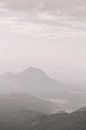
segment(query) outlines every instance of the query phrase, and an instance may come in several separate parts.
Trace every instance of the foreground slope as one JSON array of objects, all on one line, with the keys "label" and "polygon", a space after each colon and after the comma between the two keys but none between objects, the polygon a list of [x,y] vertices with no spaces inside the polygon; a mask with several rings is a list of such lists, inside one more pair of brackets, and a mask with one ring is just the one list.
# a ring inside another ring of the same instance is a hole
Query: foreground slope
[{"label": "foreground slope", "polygon": [[63,112],[65,113],[52,114],[48,115],[42,114],[37,112],[24,110],[7,113],[6,112],[0,113],[0,129],[3,130],[86,130],[86,110],[84,109],[85,110],[81,110],[68,114],[70,113],[67,113]]},{"label": "foreground slope", "polygon": [[33,125],[28,129],[32,130],[36,129],[34,130],[86,130],[86,110],[82,111],[80,110],[75,112],[74,112],[70,114],[66,113],[62,113],[49,115],[45,116],[47,115],[41,117],[41,118],[37,124]]}]

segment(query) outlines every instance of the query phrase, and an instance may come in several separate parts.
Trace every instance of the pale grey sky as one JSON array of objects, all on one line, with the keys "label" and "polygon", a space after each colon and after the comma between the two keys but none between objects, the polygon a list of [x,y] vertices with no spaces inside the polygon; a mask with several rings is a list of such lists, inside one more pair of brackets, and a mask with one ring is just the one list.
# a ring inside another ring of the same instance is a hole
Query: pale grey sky
[{"label": "pale grey sky", "polygon": [[86,72],[86,0],[0,0],[0,62],[16,63],[20,63],[20,67],[22,62],[23,63],[27,63],[31,65],[48,66],[45,70],[53,76],[63,80],[69,80],[85,82]]}]

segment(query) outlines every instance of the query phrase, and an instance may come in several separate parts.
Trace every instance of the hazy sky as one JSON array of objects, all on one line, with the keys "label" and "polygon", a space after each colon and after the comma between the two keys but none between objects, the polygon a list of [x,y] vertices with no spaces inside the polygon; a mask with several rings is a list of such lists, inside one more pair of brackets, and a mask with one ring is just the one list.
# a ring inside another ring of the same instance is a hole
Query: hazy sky
[{"label": "hazy sky", "polygon": [[[31,64],[42,66],[47,66],[46,72],[47,71],[53,76],[63,80],[75,80],[83,82],[84,81],[85,83],[86,75],[86,0],[0,0],[0,60],[1,64],[4,62],[6,67],[8,63],[20,63],[19,65],[21,66],[21,63],[26,63]],[[2,68],[3,64],[1,67]]]}]

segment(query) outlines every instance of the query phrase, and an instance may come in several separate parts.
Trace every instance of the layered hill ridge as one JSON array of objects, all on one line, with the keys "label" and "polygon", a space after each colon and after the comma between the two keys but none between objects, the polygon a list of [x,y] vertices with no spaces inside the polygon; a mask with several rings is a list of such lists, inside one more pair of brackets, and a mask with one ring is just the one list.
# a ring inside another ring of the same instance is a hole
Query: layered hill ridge
[{"label": "layered hill ridge", "polygon": [[[52,113],[54,111],[60,111],[60,109],[56,104],[46,100],[36,97],[32,92],[33,89],[33,93],[38,87],[42,87],[39,84],[39,80],[41,84],[46,80],[49,79],[47,75],[39,69],[31,68],[29,68],[17,74],[15,74],[8,72],[0,76],[0,107],[0,112],[20,110],[24,109],[29,110],[31,110],[43,113]],[[37,85],[36,83],[37,81]]]},{"label": "layered hill ridge", "polygon": [[22,110],[30,110],[35,111],[46,114],[49,113],[53,113],[51,112],[58,110],[56,111],[60,111],[60,110],[57,106],[57,105],[48,101],[43,100],[35,97],[29,94],[25,93],[11,93],[9,94],[1,94],[0,97],[0,112],[12,112]]},{"label": "layered hill ridge", "polygon": [[76,92],[79,91],[71,88],[73,87],[68,86],[57,80],[55,80],[51,78],[43,71],[41,69],[30,67],[18,73],[9,73],[9,72],[4,74],[0,76],[0,94],[3,93],[3,94],[12,93],[22,94],[26,93],[43,100],[46,100],[48,102],[54,102],[51,104],[58,104],[55,106],[59,106],[55,108],[57,109],[58,107],[62,110],[66,110],[71,111],[79,109],[81,107],[85,107],[86,105],[86,96],[82,94]]}]

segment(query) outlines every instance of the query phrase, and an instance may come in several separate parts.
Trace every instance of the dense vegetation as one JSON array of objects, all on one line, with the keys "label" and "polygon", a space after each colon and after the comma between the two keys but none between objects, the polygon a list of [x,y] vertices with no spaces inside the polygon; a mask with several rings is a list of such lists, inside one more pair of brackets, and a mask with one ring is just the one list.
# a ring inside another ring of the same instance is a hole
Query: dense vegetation
[{"label": "dense vegetation", "polygon": [[86,110],[80,110],[76,112],[70,113],[70,114],[68,113],[64,113],[66,112],[62,113],[46,115],[42,115],[42,114],[37,112],[27,111],[24,110],[24,111],[13,112],[9,113],[0,113],[0,130],[86,130]]},{"label": "dense vegetation", "polygon": [[42,116],[38,124],[37,124],[33,126],[32,125],[32,129],[30,127],[30,130],[82,130],[86,130],[86,111],[78,111],[70,114],[66,113],[55,114],[44,116]]}]

